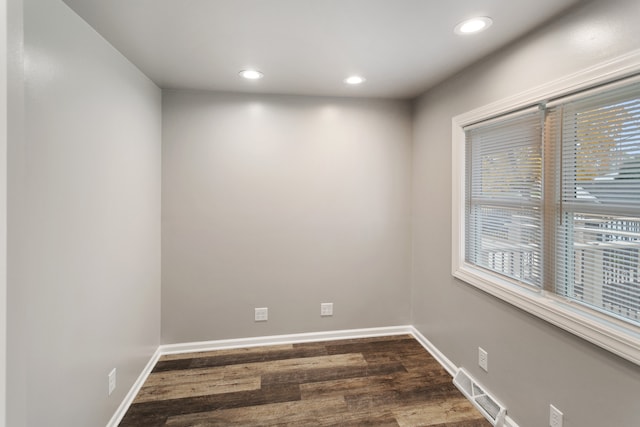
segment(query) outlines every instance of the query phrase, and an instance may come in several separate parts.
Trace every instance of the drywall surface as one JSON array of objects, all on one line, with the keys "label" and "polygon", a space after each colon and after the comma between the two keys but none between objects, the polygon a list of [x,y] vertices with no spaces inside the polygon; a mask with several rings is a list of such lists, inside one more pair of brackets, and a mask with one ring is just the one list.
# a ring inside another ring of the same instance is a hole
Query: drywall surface
[{"label": "drywall surface", "polygon": [[[105,426],[160,342],[160,248],[161,94],[159,89],[59,0],[25,0],[25,36],[24,59],[25,89],[25,142],[21,164],[11,164],[15,174],[23,179],[11,182],[9,192],[24,199],[23,223],[16,245],[24,245],[18,261],[8,267],[18,269],[16,278],[26,290],[25,325],[13,325],[27,340],[27,426]],[[107,375],[114,366],[117,370],[117,389],[108,397]]]},{"label": "drywall surface", "polygon": [[6,427],[6,393],[7,375],[6,371],[7,363],[7,272],[6,264],[7,260],[6,244],[7,240],[7,140],[8,133],[7,122],[9,103],[7,89],[11,78],[7,75],[8,67],[7,61],[9,57],[7,48],[10,37],[7,22],[7,3],[3,1],[0,13],[0,427]]},{"label": "drywall surface", "polygon": [[7,334],[4,349],[6,358],[2,361],[4,374],[0,384],[3,389],[0,397],[3,401],[0,408],[0,427],[11,426],[21,427],[26,425],[26,357],[26,343],[20,330],[25,323],[24,310],[26,303],[24,288],[13,279],[9,266],[11,259],[15,257],[15,251],[9,251],[10,243],[19,228],[20,216],[10,215],[9,206],[17,206],[15,198],[11,198],[9,192],[9,182],[13,182],[9,161],[10,157],[20,163],[19,157],[15,150],[23,145],[24,97],[22,55],[23,37],[23,0],[7,0],[4,4],[3,28],[4,38],[2,47],[6,61],[3,68],[7,73],[3,75],[5,92],[3,97],[5,120],[2,166],[4,179],[2,193],[3,215],[6,215],[3,228],[6,233],[2,239],[0,244],[4,245],[4,272],[3,283],[4,299],[0,304],[0,311],[5,320],[1,334]]},{"label": "drywall surface", "polygon": [[[348,99],[165,91],[163,95],[162,283],[162,342],[171,343],[407,324],[409,320],[411,114],[408,102]],[[334,302],[334,317],[320,318],[320,302]],[[269,321],[254,323],[255,307],[269,307]]]},{"label": "drywall surface", "polygon": [[[640,3],[635,0],[588,2],[523,39],[435,88],[417,100],[414,121],[413,200],[413,291],[412,308],[414,325],[457,365],[466,368],[507,406],[509,415],[522,427],[548,425],[550,402],[564,412],[565,427],[640,426],[640,412],[637,405],[640,387],[640,368],[452,278],[451,273],[451,121],[452,117],[575,72],[638,48]],[[478,345],[489,353],[489,373],[480,370],[477,363]]]}]

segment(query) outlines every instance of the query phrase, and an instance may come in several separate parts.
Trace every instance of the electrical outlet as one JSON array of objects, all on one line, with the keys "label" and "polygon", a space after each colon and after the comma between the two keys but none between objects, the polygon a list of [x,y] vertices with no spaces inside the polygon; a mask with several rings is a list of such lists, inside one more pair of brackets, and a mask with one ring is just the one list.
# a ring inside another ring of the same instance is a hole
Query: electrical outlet
[{"label": "electrical outlet", "polygon": [[562,427],[563,425],[563,413],[553,405],[551,403],[550,408],[550,419],[549,423],[550,427]]},{"label": "electrical outlet", "polygon": [[108,395],[112,394],[116,387],[116,368],[113,368],[109,374],[108,375]]},{"label": "electrical outlet", "polygon": [[255,308],[255,318],[254,318],[256,322],[264,322],[268,320],[268,308],[264,307],[266,308]]},{"label": "electrical outlet", "polygon": [[320,315],[324,317],[333,315],[333,303],[321,303],[321,308]]},{"label": "electrical outlet", "polygon": [[479,347],[478,350],[478,363],[481,368],[485,371],[488,372],[488,353],[483,349]]}]

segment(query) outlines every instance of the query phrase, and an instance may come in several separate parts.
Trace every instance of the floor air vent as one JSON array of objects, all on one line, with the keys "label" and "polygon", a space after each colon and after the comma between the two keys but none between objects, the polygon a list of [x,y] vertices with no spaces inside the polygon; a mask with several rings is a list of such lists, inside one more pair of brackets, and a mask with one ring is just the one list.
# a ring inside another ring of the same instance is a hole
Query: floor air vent
[{"label": "floor air vent", "polygon": [[485,392],[479,385],[465,370],[461,368],[454,378],[453,382],[460,391],[474,404],[493,426],[502,426],[506,412],[506,408]]}]

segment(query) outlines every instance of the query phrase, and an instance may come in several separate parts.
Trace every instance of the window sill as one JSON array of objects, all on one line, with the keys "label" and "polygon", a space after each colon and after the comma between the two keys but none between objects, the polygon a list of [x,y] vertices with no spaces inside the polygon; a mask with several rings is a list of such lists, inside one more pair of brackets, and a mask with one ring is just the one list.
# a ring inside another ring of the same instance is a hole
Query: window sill
[{"label": "window sill", "polygon": [[485,292],[519,308],[617,355],[640,366],[640,332],[639,328],[601,316],[595,312],[591,314],[589,309],[576,306],[557,297],[523,288],[508,281],[494,276],[467,263],[461,263],[452,275],[457,278],[480,289]]}]

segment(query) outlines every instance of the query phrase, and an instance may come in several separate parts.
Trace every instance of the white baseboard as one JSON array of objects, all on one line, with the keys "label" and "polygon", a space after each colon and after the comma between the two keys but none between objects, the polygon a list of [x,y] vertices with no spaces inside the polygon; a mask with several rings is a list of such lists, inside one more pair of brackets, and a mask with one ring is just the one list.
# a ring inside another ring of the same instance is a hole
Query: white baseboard
[{"label": "white baseboard", "polygon": [[162,345],[160,347],[161,354],[171,354],[228,349],[254,347],[272,345],[279,345],[308,342],[316,342],[333,340],[409,334],[413,334],[413,327],[408,325],[404,326],[386,327],[362,329],[331,331],[258,337],[209,341]]},{"label": "white baseboard", "polygon": [[418,331],[415,327],[411,326],[411,333],[422,346],[442,365],[453,378],[457,373],[459,368],[450,360],[434,346],[431,342]]},{"label": "white baseboard", "polygon": [[[440,363],[449,374],[453,377],[458,373],[459,367],[457,366],[441,352],[425,337],[414,327],[410,326],[411,333],[422,346]],[[502,427],[520,427],[506,414]]]},{"label": "white baseboard", "polygon": [[106,427],[117,427],[123,418],[139,391],[153,369],[161,355],[159,347],[154,353],[140,374],[108,423]]},{"label": "white baseboard", "polygon": [[506,416],[504,422],[503,426],[506,427],[520,427],[508,416]]},{"label": "white baseboard", "polygon": [[[159,346],[130,390],[106,427],[117,427],[142,386],[151,372],[161,355],[228,349],[290,344],[296,343],[328,341],[332,340],[366,338],[370,337],[400,335],[408,334],[413,336],[447,371],[451,376],[455,376],[459,368],[440,351],[412,325],[319,332],[234,339],[219,340],[163,345]],[[507,415],[503,427],[518,427],[518,425]]]}]

